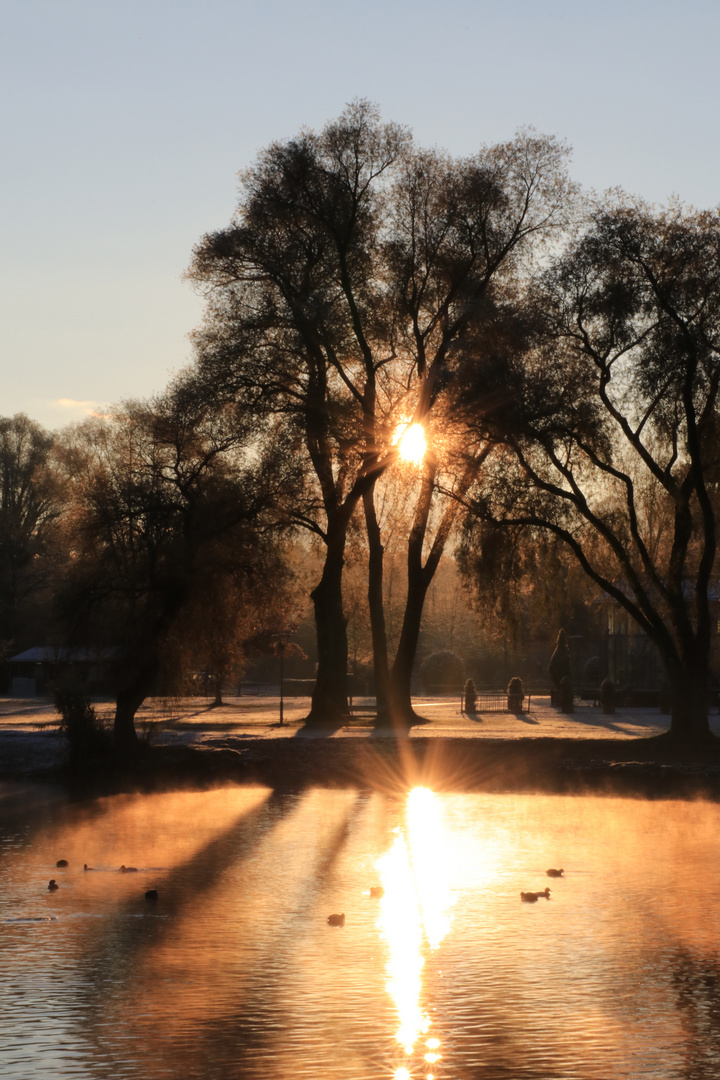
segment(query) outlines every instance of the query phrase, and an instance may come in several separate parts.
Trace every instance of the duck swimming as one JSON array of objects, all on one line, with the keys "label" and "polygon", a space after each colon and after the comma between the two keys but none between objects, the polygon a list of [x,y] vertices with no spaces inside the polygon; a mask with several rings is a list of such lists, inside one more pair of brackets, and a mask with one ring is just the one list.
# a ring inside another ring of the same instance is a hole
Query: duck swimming
[{"label": "duck swimming", "polygon": [[55,880],[56,879],[50,879],[48,886],[48,891],[55,891],[59,889],[59,887]]},{"label": "duck swimming", "polygon": [[332,914],[328,917],[327,921],[329,925],[334,926],[341,927],[345,925],[345,914],[343,913],[341,914]]},{"label": "duck swimming", "polygon": [[558,878],[562,877],[564,873],[564,869],[555,869],[551,868],[546,871],[547,876],[554,878]]},{"label": "duck swimming", "polygon": [[64,868],[69,866],[68,861],[65,859],[61,859],[56,862],[56,867],[60,868]]},{"label": "duck swimming", "polygon": [[545,890],[534,892],[521,892],[520,895],[522,901],[528,903],[536,903],[542,896],[548,900],[550,899],[550,889],[546,888]]},{"label": "duck swimming", "polygon": [[130,866],[121,865],[119,869],[121,873],[134,872],[138,872],[138,868]]},{"label": "duck swimming", "polygon": [[145,896],[146,900],[153,901],[158,899],[158,892],[156,889],[152,889],[145,892]]},{"label": "duck swimming", "polygon": [[380,898],[384,896],[385,889],[381,886],[371,886],[369,892],[370,897],[376,898]]}]

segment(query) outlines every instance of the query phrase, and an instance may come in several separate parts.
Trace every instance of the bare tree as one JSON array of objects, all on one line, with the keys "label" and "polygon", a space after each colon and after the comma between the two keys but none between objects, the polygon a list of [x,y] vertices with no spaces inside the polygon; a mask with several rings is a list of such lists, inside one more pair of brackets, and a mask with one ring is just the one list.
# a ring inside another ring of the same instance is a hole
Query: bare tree
[{"label": "bare tree", "polygon": [[565,172],[566,149],[555,141],[526,131],[509,144],[484,149],[474,158],[458,162],[437,153],[413,151],[407,132],[393,124],[381,124],[375,109],[361,100],[318,134],[306,131],[290,142],[271,145],[245,175],[236,218],[229,229],[204,238],[196,251],[191,276],[208,290],[208,316],[197,338],[199,367],[215,390],[221,385],[253,411],[282,413],[294,425],[312,471],[313,487],[295,519],[321,537],[327,551],[322,577],[313,592],[319,653],[318,676],[308,723],[334,724],[346,710],[347,639],[342,601],[342,574],[349,523],[362,502],[369,542],[369,601],[379,714],[403,726],[412,719],[410,680],[425,595],[458,510],[448,501],[424,562],[440,460],[437,453],[427,455],[408,548],[408,605],[399,647],[391,673],[383,606],[383,535],[375,499],[378,480],[397,456],[391,437],[405,409],[419,423],[428,423],[452,375],[454,350],[483,315],[496,279],[507,285],[535,244],[562,223],[572,189]]},{"label": "bare tree", "polygon": [[[715,212],[694,212],[674,203],[661,211],[617,194],[595,210],[585,232],[543,276],[534,297],[539,322],[522,349],[499,357],[466,356],[466,415],[477,429],[498,439],[492,483],[476,488],[471,511],[506,526],[546,530],[563,540],[591,579],[636,622],[656,647],[664,663],[672,694],[672,735],[687,738],[707,738],[713,597],[717,582],[716,561],[720,484],[720,216]],[[504,403],[489,414],[483,403],[493,391]]]},{"label": "bare tree", "polygon": [[0,621],[3,638],[15,641],[19,632],[23,606],[47,585],[50,567],[55,559],[51,535],[62,506],[62,486],[52,460],[52,436],[24,414],[18,414],[11,418],[0,418]]},{"label": "bare tree", "polygon": [[[65,526],[73,553],[72,570],[60,598],[69,630],[76,638],[91,631],[95,640],[112,648],[116,703],[114,734],[117,749],[127,752],[137,744],[133,717],[146,696],[154,692],[179,636],[183,636],[183,615],[203,602],[212,605],[214,593],[202,586],[225,572],[252,582],[279,524],[273,512],[279,487],[283,485],[289,460],[280,440],[266,440],[262,456],[255,443],[255,434],[228,409],[209,408],[189,380],[181,380],[163,397],[149,403],[127,402],[108,421],[86,425],[68,450],[76,465]],[[193,627],[185,625],[185,637],[193,639]],[[265,584],[265,593],[272,592],[272,576]]]},{"label": "bare tree", "polygon": [[358,504],[370,487],[386,448],[377,427],[381,372],[395,357],[391,313],[384,297],[385,283],[379,266],[382,191],[386,175],[407,150],[408,134],[397,125],[381,124],[375,108],[359,100],[320,133],[305,132],[287,143],[271,145],[242,177],[242,192],[234,223],[227,229],[205,237],[196,250],[191,276],[207,290],[209,313],[197,339],[199,368],[216,391],[221,386],[256,414],[281,413],[295,429],[312,472],[313,486],[294,514],[297,524],[311,530],[326,545],[322,577],[313,590],[318,649],[318,672],[308,724],[333,726],[347,711],[347,633],[342,601],[342,574],[349,523]]}]

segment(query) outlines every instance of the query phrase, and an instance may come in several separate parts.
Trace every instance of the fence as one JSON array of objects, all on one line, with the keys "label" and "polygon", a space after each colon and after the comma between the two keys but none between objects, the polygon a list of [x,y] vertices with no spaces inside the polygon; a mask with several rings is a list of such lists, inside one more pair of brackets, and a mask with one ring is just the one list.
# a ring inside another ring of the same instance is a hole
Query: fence
[{"label": "fence", "polygon": [[[523,697],[519,708],[511,710],[508,707],[508,695],[506,691],[499,691],[495,692],[477,692],[475,713],[492,712],[505,712],[509,711],[530,713],[531,695],[527,694]],[[464,694],[460,694],[460,711],[464,714]]]}]

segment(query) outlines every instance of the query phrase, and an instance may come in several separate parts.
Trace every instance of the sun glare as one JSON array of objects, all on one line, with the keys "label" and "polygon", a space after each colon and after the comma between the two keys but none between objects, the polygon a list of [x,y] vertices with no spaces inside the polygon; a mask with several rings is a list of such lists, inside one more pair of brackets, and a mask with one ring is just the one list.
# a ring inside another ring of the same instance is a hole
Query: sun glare
[{"label": "sun glare", "polygon": [[[449,930],[450,884],[446,853],[448,839],[443,828],[439,802],[432,792],[426,789],[415,789],[408,795],[406,828],[397,828],[393,845],[377,863],[385,890],[381,905],[379,925],[388,946],[388,990],[397,1007],[399,1026],[396,1037],[405,1054],[411,1057],[419,1040],[428,1034],[431,1019],[422,1005],[422,975],[427,953],[437,948]],[[429,1036],[420,1051],[426,1065],[440,1060],[440,1039]],[[394,1074],[394,1080],[402,1080],[410,1074],[401,1065]]]},{"label": "sun glare", "polygon": [[422,463],[427,448],[425,434],[422,424],[418,423],[411,424],[405,420],[397,425],[393,435],[392,444],[398,446],[400,460],[418,466]]}]

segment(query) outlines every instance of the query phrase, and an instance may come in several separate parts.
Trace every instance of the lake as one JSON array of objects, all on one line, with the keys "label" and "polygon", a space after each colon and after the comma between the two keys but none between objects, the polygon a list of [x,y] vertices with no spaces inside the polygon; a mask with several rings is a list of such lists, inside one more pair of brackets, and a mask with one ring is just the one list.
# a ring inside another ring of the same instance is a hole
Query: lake
[{"label": "lake", "polygon": [[[296,796],[251,788],[111,797],[75,802],[49,786],[0,785],[0,1074],[7,1080],[55,1078],[233,1078],[353,1080],[712,1080],[720,1076],[720,806],[711,803],[530,795],[438,794],[419,788],[402,797],[373,792],[312,789]],[[519,893],[548,888],[551,897],[523,903]],[[330,914],[345,914],[345,926],[328,925]],[[547,868],[563,869],[561,878],[547,877]]]}]

